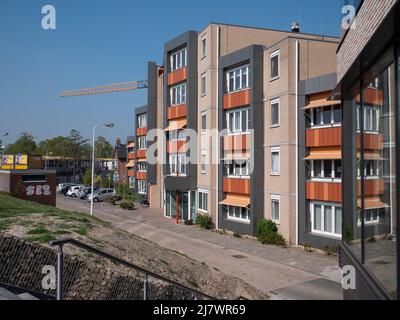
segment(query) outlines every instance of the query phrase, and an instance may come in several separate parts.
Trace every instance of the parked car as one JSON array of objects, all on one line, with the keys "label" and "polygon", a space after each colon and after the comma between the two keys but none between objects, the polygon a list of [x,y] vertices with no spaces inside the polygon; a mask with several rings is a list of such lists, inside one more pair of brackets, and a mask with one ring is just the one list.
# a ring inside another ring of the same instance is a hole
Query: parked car
[{"label": "parked car", "polygon": [[[81,198],[79,199],[86,200],[88,196],[88,195],[92,193],[91,187],[86,187],[82,189],[78,195]],[[94,191],[97,191],[99,188],[98,187],[94,187]]]},{"label": "parked car", "polygon": [[61,193],[61,189],[62,190],[67,187],[73,186],[75,184],[69,183],[60,183],[62,184],[58,184],[57,189],[58,192]]},{"label": "parked car", "polygon": [[88,201],[91,201],[93,196],[93,202],[97,202],[106,200],[107,199],[111,199],[118,200],[118,197],[115,191],[115,189],[103,188],[102,188],[92,193],[87,196]]},{"label": "parked car", "polygon": [[67,194],[67,196],[72,197],[78,197],[80,193],[84,188],[84,186],[72,186],[68,189]]},{"label": "parked car", "polygon": [[69,185],[65,186],[59,191],[59,193],[65,195],[63,196],[67,196],[67,193],[71,186]]}]

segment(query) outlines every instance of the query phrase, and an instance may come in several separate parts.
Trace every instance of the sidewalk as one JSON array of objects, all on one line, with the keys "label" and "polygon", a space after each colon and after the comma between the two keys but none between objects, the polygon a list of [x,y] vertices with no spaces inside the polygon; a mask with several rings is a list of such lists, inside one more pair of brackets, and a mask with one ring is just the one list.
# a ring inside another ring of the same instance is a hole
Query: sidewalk
[{"label": "sidewalk", "polygon": [[[322,298],[326,297],[330,299],[335,297],[341,299],[340,284],[340,271],[336,258],[326,256],[319,253],[307,253],[299,248],[282,248],[270,246],[265,246],[252,239],[241,238],[237,239],[230,235],[222,235],[216,232],[202,230],[193,226],[186,226],[182,224],[177,224],[172,220],[163,217],[161,210],[147,209],[140,208],[134,211],[124,211],[117,207],[113,207],[103,203],[95,205],[95,216],[114,225],[119,228],[132,233],[166,248],[180,252],[198,261],[202,262],[227,274],[241,279],[263,292],[271,294],[271,291],[282,292],[282,298],[291,298],[284,296],[286,288],[301,285],[311,293],[304,292],[303,299],[312,299],[315,295],[307,284],[319,279],[329,280],[330,285],[318,286],[318,296]],[[89,207],[88,203],[61,197],[57,197],[57,207],[62,209],[89,213]],[[326,287],[327,293],[323,292]]]}]

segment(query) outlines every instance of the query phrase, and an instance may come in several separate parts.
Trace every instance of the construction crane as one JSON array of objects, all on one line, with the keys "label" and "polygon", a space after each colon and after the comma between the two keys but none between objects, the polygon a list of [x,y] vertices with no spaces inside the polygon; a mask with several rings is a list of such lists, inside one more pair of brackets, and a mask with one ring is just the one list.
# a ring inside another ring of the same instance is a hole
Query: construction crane
[{"label": "construction crane", "polygon": [[131,91],[140,89],[144,89],[148,88],[148,80],[143,80],[141,81],[133,81],[113,84],[89,88],[65,91],[61,93],[61,97],[69,97],[78,96],[93,95],[125,91]]}]

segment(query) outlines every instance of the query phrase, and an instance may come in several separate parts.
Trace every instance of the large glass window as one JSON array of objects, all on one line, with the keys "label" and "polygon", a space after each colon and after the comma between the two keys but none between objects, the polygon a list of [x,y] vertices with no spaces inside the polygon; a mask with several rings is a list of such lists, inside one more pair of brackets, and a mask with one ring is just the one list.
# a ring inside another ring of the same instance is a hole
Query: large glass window
[{"label": "large glass window", "polygon": [[227,93],[228,93],[245,89],[249,87],[249,67],[247,64],[246,66],[242,66],[234,69],[228,70],[226,73],[226,80],[227,90],[226,88]]},{"label": "large glass window", "polygon": [[227,130],[229,134],[237,134],[249,132],[249,109],[247,108],[245,109],[241,109],[233,111],[226,112],[226,114]]},{"label": "large glass window", "polygon": [[208,193],[207,191],[199,190],[198,194],[199,202],[199,211],[200,211],[207,213],[208,211]]},{"label": "large glass window", "polygon": [[170,55],[170,64],[171,72],[172,72],[185,67],[187,66],[187,49],[185,48],[183,49],[178,51]]},{"label": "large glass window", "polygon": [[169,156],[170,174],[173,175],[186,175],[187,173],[187,158],[185,154],[173,154]]},{"label": "large glass window", "polygon": [[141,128],[146,128],[147,126],[147,114],[142,114],[138,116],[138,127]]},{"label": "large glass window", "polygon": [[339,125],[342,121],[342,117],[341,106],[328,106],[324,107],[314,108],[311,111],[311,127],[331,126],[335,126]]},{"label": "large glass window", "polygon": [[237,160],[233,161],[226,161],[225,164],[225,175],[229,177],[240,178],[249,178],[250,176],[250,162],[245,160]]},{"label": "large glass window", "polygon": [[336,180],[340,180],[342,173],[342,167],[341,160],[312,160],[311,159],[309,169],[310,167],[311,173],[309,175],[311,178],[316,180],[319,179]]},{"label": "large glass window", "polygon": [[146,195],[147,193],[147,181],[145,180],[138,180],[138,193],[141,194]]},{"label": "large glass window", "polygon": [[170,104],[171,106],[176,105],[183,104],[187,102],[186,87],[186,83],[171,87],[170,90]]},{"label": "large glass window", "polygon": [[342,230],[342,210],[340,205],[338,204],[337,204],[310,202],[310,212],[312,228],[312,232],[334,236],[336,237],[341,236]]},{"label": "large glass window", "polygon": [[238,220],[236,221],[248,223],[250,222],[250,210],[251,209],[247,208],[232,206],[226,206],[227,218],[230,220]]},{"label": "large glass window", "polygon": [[146,136],[142,136],[138,137],[138,146],[140,150],[148,149],[147,148],[147,141]]}]

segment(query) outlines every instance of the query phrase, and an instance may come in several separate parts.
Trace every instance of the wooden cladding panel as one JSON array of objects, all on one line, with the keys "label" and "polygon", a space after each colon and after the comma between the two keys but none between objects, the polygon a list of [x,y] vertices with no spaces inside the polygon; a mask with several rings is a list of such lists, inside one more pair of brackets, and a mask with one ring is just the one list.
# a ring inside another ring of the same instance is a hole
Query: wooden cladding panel
[{"label": "wooden cladding panel", "polygon": [[250,105],[251,101],[251,98],[250,89],[245,90],[225,95],[224,94],[223,103],[224,109],[230,109],[238,107]]},{"label": "wooden cladding panel", "polygon": [[306,147],[313,147],[334,146],[341,146],[342,132],[341,127],[330,127],[332,128],[310,129],[306,130]]},{"label": "wooden cladding panel", "polygon": [[186,68],[182,68],[168,74],[168,85],[170,86],[186,80],[187,78],[187,68],[185,67]]},{"label": "wooden cladding panel", "polygon": [[223,181],[223,192],[228,193],[237,194],[250,195],[250,179],[242,179],[228,178],[224,178]]},{"label": "wooden cladding panel", "polygon": [[228,136],[224,137],[224,151],[229,151],[248,150],[250,147],[250,135],[248,134],[245,134],[241,135],[236,135]]},{"label": "wooden cladding panel", "polygon": [[342,202],[342,187],[341,183],[319,182],[310,181],[306,183],[306,195],[308,200],[322,201],[340,203]]},{"label": "wooden cladding panel", "polygon": [[[379,134],[374,134],[364,133],[364,149],[373,150],[378,150],[383,149],[384,140],[383,135]],[[360,142],[361,134],[357,134],[357,140],[356,138],[357,148],[360,148]]]},{"label": "wooden cladding panel", "polygon": [[146,158],[147,156],[147,150],[138,150],[137,153],[137,157],[140,158]]},{"label": "wooden cladding panel", "polygon": [[137,172],[136,175],[136,179],[139,180],[147,180],[147,172]]},{"label": "wooden cladding panel", "polygon": [[148,129],[146,128],[137,128],[136,133],[137,136],[146,136],[147,134]]},{"label": "wooden cladding panel", "polygon": [[128,158],[129,160],[133,160],[137,157],[136,156],[135,152],[132,152],[128,153]]},{"label": "wooden cladding panel", "polygon": [[174,153],[172,154],[179,153],[186,153],[188,149],[188,145],[186,141],[168,141],[167,144],[167,153]]},{"label": "wooden cladding panel", "polygon": [[[365,180],[365,196],[376,196],[384,194],[384,187],[385,189],[384,179],[369,179]],[[357,194],[361,196],[361,181],[358,181],[357,188]]]},{"label": "wooden cladding panel", "polygon": [[128,177],[135,177],[135,171],[133,170],[128,170]]},{"label": "wooden cladding panel", "polygon": [[181,118],[186,117],[187,113],[187,104],[183,104],[175,106],[171,107],[168,107],[167,114],[167,118],[168,120],[172,120]]}]

